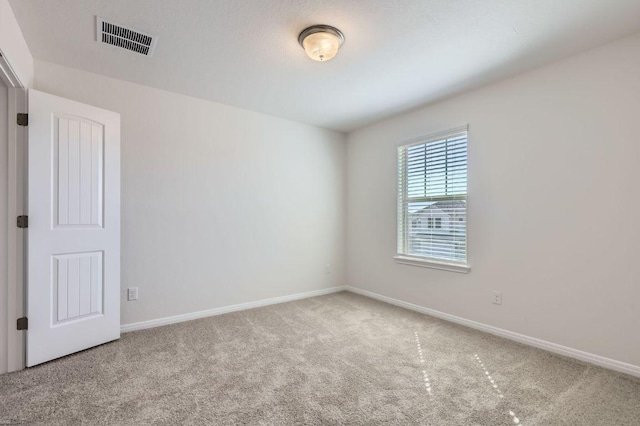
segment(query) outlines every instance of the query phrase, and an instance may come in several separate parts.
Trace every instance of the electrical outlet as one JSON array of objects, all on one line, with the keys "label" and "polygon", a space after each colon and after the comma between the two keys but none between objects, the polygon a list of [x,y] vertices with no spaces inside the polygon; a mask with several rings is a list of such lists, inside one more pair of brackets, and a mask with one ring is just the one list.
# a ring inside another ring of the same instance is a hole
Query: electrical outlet
[{"label": "electrical outlet", "polygon": [[502,293],[499,291],[493,291],[493,303],[499,305],[503,304],[502,303]]},{"label": "electrical outlet", "polygon": [[133,301],[138,300],[138,287],[131,287],[127,289],[127,300],[129,301]]},{"label": "electrical outlet", "polygon": [[326,264],[325,267],[325,274],[330,274],[331,272],[331,266],[330,264]]}]

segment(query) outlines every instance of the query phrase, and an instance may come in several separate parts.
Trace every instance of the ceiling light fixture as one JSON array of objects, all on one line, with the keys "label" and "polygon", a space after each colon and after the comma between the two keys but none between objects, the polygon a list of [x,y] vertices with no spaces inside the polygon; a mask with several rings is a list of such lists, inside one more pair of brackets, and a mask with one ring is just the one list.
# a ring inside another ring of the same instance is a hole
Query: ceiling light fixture
[{"label": "ceiling light fixture", "polygon": [[341,31],[336,28],[326,25],[314,25],[304,30],[300,33],[298,38],[299,44],[303,47],[309,58],[315,61],[327,61],[333,58],[344,43],[345,39]]}]

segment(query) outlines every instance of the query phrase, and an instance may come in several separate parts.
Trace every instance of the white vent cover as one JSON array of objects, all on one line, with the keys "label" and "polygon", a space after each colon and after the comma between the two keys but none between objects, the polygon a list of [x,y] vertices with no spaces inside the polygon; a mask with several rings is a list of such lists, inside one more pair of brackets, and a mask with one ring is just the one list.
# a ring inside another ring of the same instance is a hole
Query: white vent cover
[{"label": "white vent cover", "polygon": [[105,21],[101,18],[96,16],[96,41],[129,50],[147,56],[151,56],[155,48],[157,37],[153,36],[134,30],[126,28],[120,25]]}]

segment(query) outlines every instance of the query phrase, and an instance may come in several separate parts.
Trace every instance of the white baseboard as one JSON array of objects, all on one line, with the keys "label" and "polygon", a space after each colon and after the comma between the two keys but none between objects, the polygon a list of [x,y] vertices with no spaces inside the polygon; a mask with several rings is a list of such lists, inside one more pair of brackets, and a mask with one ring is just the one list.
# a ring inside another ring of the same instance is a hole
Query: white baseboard
[{"label": "white baseboard", "polygon": [[264,306],[298,300],[343,291],[347,291],[438,318],[492,334],[538,348],[593,364],[598,366],[634,376],[640,378],[640,366],[626,363],[564,346],[481,323],[382,295],[350,286],[338,286],[329,288],[250,302],[168,317],[122,325],[120,329],[122,333],[161,326],[212,316]]},{"label": "white baseboard", "polygon": [[139,322],[121,325],[121,331],[122,333],[151,328],[166,325],[233,312],[264,306],[298,300],[347,290],[344,286],[338,286],[329,288],[278,297],[222,307],[201,311]]},{"label": "white baseboard", "polygon": [[510,331],[452,315],[428,308],[350,286],[345,286],[345,290],[374,299],[435,317],[485,332],[538,348],[593,364],[602,367],[631,375],[636,377],[640,377],[640,366],[626,363],[582,351]]}]

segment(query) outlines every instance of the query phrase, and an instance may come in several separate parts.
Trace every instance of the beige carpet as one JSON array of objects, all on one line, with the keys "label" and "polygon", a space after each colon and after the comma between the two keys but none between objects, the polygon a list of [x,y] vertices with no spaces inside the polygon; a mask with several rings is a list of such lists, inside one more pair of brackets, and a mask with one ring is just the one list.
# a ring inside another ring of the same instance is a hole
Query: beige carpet
[{"label": "beige carpet", "polygon": [[0,376],[0,424],[49,425],[179,425],[292,424],[329,425],[415,424],[424,425],[640,425],[640,381],[446,322],[349,293],[339,293],[122,335],[121,340],[18,373]]}]

